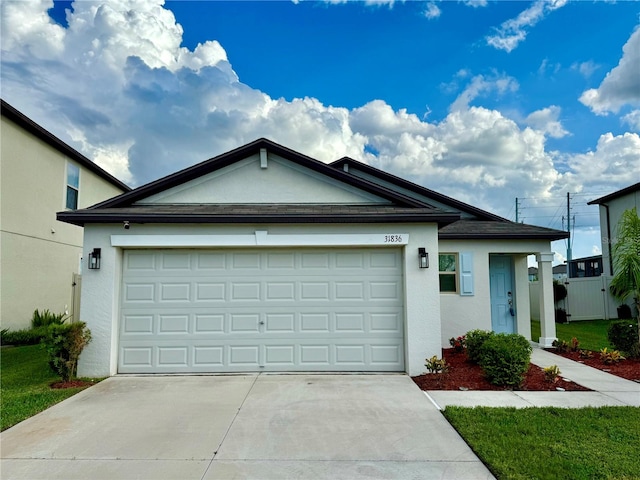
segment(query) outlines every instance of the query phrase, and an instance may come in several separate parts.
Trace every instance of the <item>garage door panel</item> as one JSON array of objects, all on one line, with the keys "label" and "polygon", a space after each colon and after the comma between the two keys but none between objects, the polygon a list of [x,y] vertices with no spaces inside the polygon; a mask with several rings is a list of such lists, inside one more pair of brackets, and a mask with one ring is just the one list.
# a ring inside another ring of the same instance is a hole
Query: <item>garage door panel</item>
[{"label": "garage door panel", "polygon": [[238,251],[228,250],[137,250],[125,251],[121,303],[119,371],[123,373],[142,373],[256,371],[402,371],[404,363],[404,317],[400,250],[351,249],[301,250],[274,250]]}]

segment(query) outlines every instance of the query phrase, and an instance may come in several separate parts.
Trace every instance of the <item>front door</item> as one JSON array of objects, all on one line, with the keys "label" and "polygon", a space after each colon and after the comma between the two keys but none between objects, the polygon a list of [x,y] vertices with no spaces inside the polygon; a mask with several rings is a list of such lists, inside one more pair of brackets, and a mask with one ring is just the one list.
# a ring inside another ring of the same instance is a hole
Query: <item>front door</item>
[{"label": "front door", "polygon": [[513,266],[512,257],[507,255],[490,255],[489,263],[490,277],[490,290],[492,325],[492,329],[497,333],[515,333],[515,303],[514,303],[512,275]]}]

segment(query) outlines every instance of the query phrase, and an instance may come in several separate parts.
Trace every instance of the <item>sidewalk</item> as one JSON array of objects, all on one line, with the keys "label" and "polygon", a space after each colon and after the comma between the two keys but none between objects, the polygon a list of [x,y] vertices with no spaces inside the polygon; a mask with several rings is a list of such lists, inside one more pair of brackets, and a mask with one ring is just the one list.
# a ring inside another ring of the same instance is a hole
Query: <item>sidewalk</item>
[{"label": "sidewalk", "polygon": [[532,354],[531,363],[541,367],[556,365],[560,368],[562,378],[573,381],[594,391],[591,392],[578,392],[503,391],[428,391],[423,393],[439,408],[443,409],[447,406],[452,405],[468,407],[480,406],[501,407],[514,407],[518,408],[551,406],[569,408],[574,408],[608,406],[631,406],[640,407],[640,384],[573,361],[546,351],[540,348],[534,347]]}]

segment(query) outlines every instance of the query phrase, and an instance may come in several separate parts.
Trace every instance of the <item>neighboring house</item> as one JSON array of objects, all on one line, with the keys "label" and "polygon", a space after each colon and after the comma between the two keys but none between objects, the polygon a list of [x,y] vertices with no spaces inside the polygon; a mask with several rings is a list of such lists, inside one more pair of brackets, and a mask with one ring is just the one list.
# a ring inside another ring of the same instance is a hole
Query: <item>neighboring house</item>
[{"label": "neighboring house", "polygon": [[100,252],[100,269],[88,270],[83,278],[82,315],[94,334],[81,359],[79,375],[98,376],[129,373],[280,371],[405,371],[412,375],[423,373],[425,357],[440,355],[449,338],[477,328],[520,333],[530,339],[530,318],[527,255],[537,255],[541,288],[541,344],[549,346],[555,337],[550,241],[568,237],[566,232],[515,223],[347,158],[327,165],[265,139],[261,139],[83,210],[59,212],[58,219],[84,228],[84,253]]},{"label": "neighboring house", "polygon": [[565,264],[560,264],[552,267],[552,272],[554,280],[559,280],[557,281],[563,280],[567,278],[567,265]]},{"label": "neighboring house", "polygon": [[569,264],[569,278],[575,278],[598,277],[603,274],[603,259],[602,255],[586,257],[571,260]]},{"label": "neighboring house", "polygon": [[528,270],[528,274],[529,280],[530,282],[537,281],[538,277],[538,269],[535,267],[529,267]]},{"label": "neighboring house", "polygon": [[640,182],[630,186],[594,200],[587,203],[590,205],[599,204],[600,225],[602,252],[602,265],[601,269],[605,275],[614,275],[612,257],[612,247],[616,237],[616,232],[617,226],[624,211],[636,207],[640,213]]},{"label": "neighboring house", "polygon": [[3,328],[17,329],[29,327],[33,311],[48,309],[54,313],[73,312],[75,285],[80,268],[83,234],[82,228],[56,220],[56,212],[65,209],[83,208],[131,189],[29,119],[3,100],[1,104],[0,203],[0,267],[1,275],[0,298],[0,322]]}]

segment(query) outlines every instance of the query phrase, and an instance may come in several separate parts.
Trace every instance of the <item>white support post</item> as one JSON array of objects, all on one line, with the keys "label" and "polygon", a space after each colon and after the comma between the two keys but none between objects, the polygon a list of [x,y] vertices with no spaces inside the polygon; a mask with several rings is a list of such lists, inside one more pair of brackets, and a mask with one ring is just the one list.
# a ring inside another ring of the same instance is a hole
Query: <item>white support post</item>
[{"label": "white support post", "polygon": [[537,253],[536,258],[538,265],[538,277],[540,284],[540,313],[541,335],[538,342],[541,346],[546,348],[552,346],[552,343],[556,338],[555,313],[553,291],[553,286],[552,263],[554,256],[553,252]]}]

